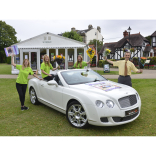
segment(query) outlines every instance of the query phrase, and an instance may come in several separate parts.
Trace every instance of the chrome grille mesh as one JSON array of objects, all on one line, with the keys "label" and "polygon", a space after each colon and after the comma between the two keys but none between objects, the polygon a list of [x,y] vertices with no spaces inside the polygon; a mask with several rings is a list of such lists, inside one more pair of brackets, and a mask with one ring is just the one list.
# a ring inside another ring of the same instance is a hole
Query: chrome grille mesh
[{"label": "chrome grille mesh", "polygon": [[118,100],[121,107],[122,108],[130,107],[131,106],[137,103],[136,95],[132,95],[128,96],[121,98]]}]

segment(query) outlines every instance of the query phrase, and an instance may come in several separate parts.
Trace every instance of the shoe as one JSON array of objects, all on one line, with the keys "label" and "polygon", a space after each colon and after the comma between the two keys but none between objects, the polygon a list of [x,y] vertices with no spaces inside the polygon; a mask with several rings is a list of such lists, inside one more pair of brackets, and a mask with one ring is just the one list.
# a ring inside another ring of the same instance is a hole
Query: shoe
[{"label": "shoe", "polygon": [[24,110],[28,110],[30,108],[25,106],[24,107],[23,106]]},{"label": "shoe", "polygon": [[28,110],[30,108],[25,106],[23,107],[21,107],[21,111]]},{"label": "shoe", "polygon": [[24,107],[21,107],[21,111],[24,111]]}]

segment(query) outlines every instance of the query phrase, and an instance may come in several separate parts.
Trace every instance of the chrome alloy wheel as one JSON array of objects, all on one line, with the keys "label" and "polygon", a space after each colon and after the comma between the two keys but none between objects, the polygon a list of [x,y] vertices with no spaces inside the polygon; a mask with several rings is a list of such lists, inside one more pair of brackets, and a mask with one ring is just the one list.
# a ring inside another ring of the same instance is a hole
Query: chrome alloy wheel
[{"label": "chrome alloy wheel", "polygon": [[70,122],[73,126],[81,128],[82,127],[86,125],[87,123],[87,118],[86,113],[82,106],[79,104],[72,104],[68,109],[68,118]]},{"label": "chrome alloy wheel", "polygon": [[37,99],[35,91],[33,88],[30,90],[30,99],[32,104],[36,104],[36,97]]}]

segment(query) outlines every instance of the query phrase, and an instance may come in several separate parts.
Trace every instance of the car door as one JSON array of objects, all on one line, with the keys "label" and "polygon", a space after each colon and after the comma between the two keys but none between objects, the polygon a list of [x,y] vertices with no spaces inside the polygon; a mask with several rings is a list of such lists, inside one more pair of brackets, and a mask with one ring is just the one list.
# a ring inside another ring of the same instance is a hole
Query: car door
[{"label": "car door", "polygon": [[42,100],[45,100],[43,101],[50,103],[48,104],[52,104],[52,105],[57,107],[62,108],[62,103],[63,91],[64,87],[61,85],[55,86],[57,85],[48,85],[46,81],[40,81],[40,82],[39,86]]}]

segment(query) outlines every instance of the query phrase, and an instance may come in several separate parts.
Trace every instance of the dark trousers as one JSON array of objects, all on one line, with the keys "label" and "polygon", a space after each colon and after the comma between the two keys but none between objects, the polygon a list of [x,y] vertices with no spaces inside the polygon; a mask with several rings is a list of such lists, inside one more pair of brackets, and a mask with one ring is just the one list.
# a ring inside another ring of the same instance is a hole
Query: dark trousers
[{"label": "dark trousers", "polygon": [[128,76],[123,76],[119,75],[118,82],[119,83],[127,85],[132,87],[131,78],[128,74]]},{"label": "dark trousers", "polygon": [[55,75],[51,74],[53,76],[48,76],[43,79],[49,81],[52,80],[53,80],[54,76]]},{"label": "dark trousers", "polygon": [[16,83],[16,88],[18,92],[20,101],[21,102],[21,106],[24,106],[25,96],[26,90],[27,88],[27,84],[22,84]]}]

